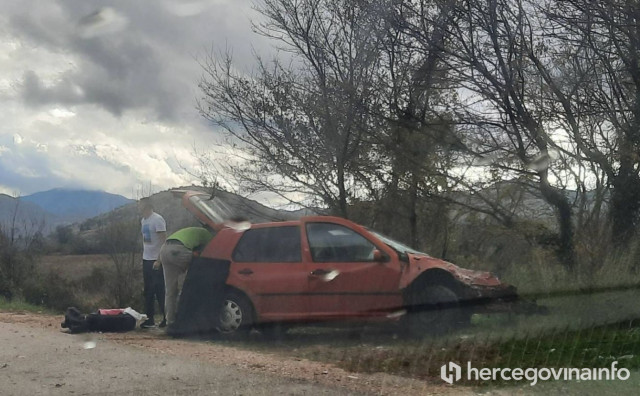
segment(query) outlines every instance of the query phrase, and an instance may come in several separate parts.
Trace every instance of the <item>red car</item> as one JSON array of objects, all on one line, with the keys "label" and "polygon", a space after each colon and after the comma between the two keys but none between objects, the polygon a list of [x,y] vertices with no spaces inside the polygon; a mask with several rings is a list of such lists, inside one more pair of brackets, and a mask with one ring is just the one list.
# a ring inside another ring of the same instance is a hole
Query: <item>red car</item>
[{"label": "red car", "polygon": [[231,262],[226,283],[225,302],[220,317],[218,327],[221,332],[228,333],[249,329],[256,325],[344,320],[390,321],[407,320],[407,327],[418,332],[441,332],[469,319],[472,312],[516,300],[515,288],[502,283],[490,273],[463,269],[453,264],[414,250],[402,244],[343,218],[324,216],[303,217],[299,220],[254,224],[240,230],[224,223],[219,213],[217,199],[210,200],[205,193],[190,191],[183,194],[183,205],[203,223],[217,231],[216,235],[202,252],[200,257]]}]

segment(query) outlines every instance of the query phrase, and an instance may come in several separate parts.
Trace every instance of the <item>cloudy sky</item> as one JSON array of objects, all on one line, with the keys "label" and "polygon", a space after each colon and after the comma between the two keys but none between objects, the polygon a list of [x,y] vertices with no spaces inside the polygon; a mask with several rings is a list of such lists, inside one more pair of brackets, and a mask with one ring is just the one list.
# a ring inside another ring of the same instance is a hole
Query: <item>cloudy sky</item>
[{"label": "cloudy sky", "polygon": [[198,62],[211,49],[232,48],[238,66],[250,68],[252,48],[261,55],[269,51],[267,41],[251,32],[251,21],[259,17],[252,9],[251,0],[130,0],[97,2],[82,0],[6,0],[0,4],[0,193],[25,195],[53,188],[73,188],[100,189],[129,197],[191,183],[195,178],[184,170],[197,166],[193,154],[194,143],[201,149],[211,147],[221,140],[218,132],[197,114],[195,103],[200,94],[197,87],[201,72]]}]

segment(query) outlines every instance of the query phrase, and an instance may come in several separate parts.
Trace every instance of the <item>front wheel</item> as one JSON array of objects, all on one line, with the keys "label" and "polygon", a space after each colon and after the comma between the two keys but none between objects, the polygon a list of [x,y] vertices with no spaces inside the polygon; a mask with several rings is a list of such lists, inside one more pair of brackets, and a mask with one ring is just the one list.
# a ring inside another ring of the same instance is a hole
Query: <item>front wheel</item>
[{"label": "front wheel", "polygon": [[221,334],[226,335],[240,334],[244,335],[248,334],[253,323],[253,310],[249,301],[243,296],[234,292],[230,292],[225,295],[224,302],[219,314],[217,329]]},{"label": "front wheel", "polygon": [[457,294],[452,290],[445,286],[428,284],[423,286],[415,287],[408,296],[409,310],[406,322],[407,329],[411,334],[420,336],[427,334],[441,335],[460,327],[469,322],[470,317],[460,305]]}]

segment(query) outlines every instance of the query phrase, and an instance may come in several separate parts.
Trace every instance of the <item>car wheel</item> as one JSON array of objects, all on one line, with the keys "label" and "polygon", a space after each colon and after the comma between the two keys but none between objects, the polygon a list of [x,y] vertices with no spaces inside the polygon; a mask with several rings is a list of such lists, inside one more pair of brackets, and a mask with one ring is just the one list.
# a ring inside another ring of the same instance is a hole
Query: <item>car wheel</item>
[{"label": "car wheel", "polygon": [[459,327],[468,322],[470,318],[464,309],[460,306],[458,297],[454,291],[442,285],[426,285],[414,288],[410,294],[409,299],[409,310],[407,318],[407,325],[408,329],[412,335],[424,335],[429,334],[440,335]]},{"label": "car wheel", "polygon": [[248,300],[243,296],[237,293],[232,293],[225,294],[224,302],[219,314],[217,330],[223,335],[242,334],[246,334],[250,331],[253,320],[253,310]]}]

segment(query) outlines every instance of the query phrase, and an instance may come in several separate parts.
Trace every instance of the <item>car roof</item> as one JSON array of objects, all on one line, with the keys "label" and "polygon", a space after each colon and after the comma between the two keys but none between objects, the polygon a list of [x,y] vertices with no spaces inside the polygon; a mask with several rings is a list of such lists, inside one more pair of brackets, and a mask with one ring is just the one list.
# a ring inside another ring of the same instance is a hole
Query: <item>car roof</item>
[{"label": "car roof", "polygon": [[319,216],[304,216],[297,220],[287,220],[267,222],[255,223],[252,224],[252,228],[254,228],[288,226],[300,225],[304,223],[313,222],[328,222],[333,223],[344,224],[348,222],[351,223],[349,220],[339,217],[333,216],[327,216],[321,215]]}]

